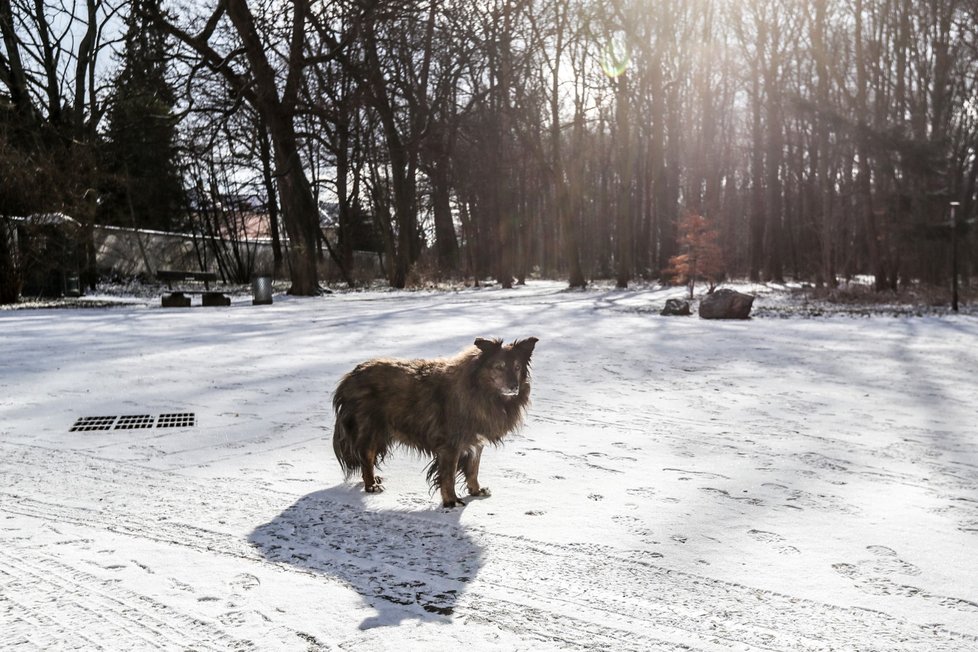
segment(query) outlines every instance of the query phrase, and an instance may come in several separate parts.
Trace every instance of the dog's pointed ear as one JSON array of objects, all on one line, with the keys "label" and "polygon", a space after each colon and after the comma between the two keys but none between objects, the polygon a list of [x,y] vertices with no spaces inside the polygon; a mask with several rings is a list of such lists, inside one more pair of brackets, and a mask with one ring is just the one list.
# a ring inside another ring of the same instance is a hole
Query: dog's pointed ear
[{"label": "dog's pointed ear", "polygon": [[525,360],[529,361],[534,349],[535,345],[538,341],[538,338],[530,337],[525,339],[514,341],[513,348],[520,353]]},{"label": "dog's pointed ear", "polygon": [[501,348],[502,342],[500,339],[488,339],[479,337],[475,339],[474,343],[477,348],[479,348],[482,353],[487,355],[497,351]]}]

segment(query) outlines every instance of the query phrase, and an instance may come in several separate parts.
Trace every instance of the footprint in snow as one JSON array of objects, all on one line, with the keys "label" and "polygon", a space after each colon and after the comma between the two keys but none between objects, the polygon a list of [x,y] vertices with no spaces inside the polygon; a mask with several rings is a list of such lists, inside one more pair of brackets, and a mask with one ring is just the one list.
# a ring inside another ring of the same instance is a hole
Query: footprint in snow
[{"label": "footprint in snow", "polygon": [[218,621],[227,626],[232,626],[237,627],[247,625],[262,625],[271,621],[269,618],[260,612],[253,610],[237,610],[224,613],[217,617]]},{"label": "footprint in snow", "polygon": [[783,536],[775,533],[754,529],[750,529],[747,534],[752,538],[758,541],[769,543],[776,543],[785,541]]},{"label": "footprint in snow", "polygon": [[411,509],[427,507],[431,502],[430,498],[416,494],[405,494],[397,498],[397,503],[403,507]]},{"label": "footprint in snow", "polygon": [[230,587],[237,590],[247,591],[256,588],[260,585],[260,581],[258,577],[249,573],[242,573],[235,576],[229,583]]},{"label": "footprint in snow", "polygon": [[629,495],[642,497],[646,498],[650,498],[655,496],[656,492],[654,488],[648,487],[635,487],[626,489],[626,493]]},{"label": "footprint in snow", "polygon": [[[831,566],[839,574],[853,581],[856,588],[874,595],[916,596],[940,599],[944,605],[948,601],[961,602],[956,598],[949,598],[930,595],[918,587],[900,583],[899,576],[915,576],[920,574],[920,569],[913,564],[900,558],[896,551],[884,545],[871,545],[866,548],[874,557],[860,560],[855,563],[836,563]],[[971,603],[977,612],[978,604]]]},{"label": "footprint in snow", "polygon": [[779,534],[755,529],[751,529],[747,533],[750,537],[757,541],[769,544],[774,547],[779,554],[786,555],[795,555],[800,554],[800,550],[794,546],[785,544],[785,538]]},{"label": "footprint in snow", "polygon": [[861,562],[866,566],[879,573],[885,575],[899,574],[915,576],[920,574],[920,569],[913,564],[902,559],[898,555],[896,551],[886,546],[878,545],[871,545],[866,548],[877,558],[874,560]]},{"label": "footprint in snow", "polygon": [[502,469],[502,476],[513,479],[526,484],[539,484],[539,481],[521,472],[511,469]]},{"label": "footprint in snow", "polygon": [[875,555],[883,557],[897,557],[896,551],[886,546],[878,545],[871,545],[866,547],[867,550],[871,552]]}]

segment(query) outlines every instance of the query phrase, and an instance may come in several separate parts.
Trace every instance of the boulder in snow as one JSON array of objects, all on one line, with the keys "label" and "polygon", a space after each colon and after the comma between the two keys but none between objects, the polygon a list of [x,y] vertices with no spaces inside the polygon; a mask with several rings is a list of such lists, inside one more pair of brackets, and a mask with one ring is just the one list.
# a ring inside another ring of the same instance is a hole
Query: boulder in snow
[{"label": "boulder in snow", "polygon": [[753,296],[725,288],[707,294],[700,302],[698,312],[700,317],[704,319],[748,319],[754,298]]},{"label": "boulder in snow", "polygon": [[691,315],[690,305],[688,301],[676,298],[671,298],[666,301],[665,305],[660,314],[664,316],[686,316]]}]

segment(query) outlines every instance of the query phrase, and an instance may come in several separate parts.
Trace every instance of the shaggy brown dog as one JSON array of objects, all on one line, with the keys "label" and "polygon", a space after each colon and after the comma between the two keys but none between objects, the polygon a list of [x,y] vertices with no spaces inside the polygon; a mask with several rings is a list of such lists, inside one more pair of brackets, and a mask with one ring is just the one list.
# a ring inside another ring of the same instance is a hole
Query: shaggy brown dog
[{"label": "shaggy brown dog", "polygon": [[435,457],[428,468],[428,480],[440,490],[443,507],[465,505],[456,495],[455,478],[463,474],[470,495],[488,496],[491,492],[479,484],[478,474],[482,450],[486,443],[496,444],[509,432],[521,425],[530,394],[529,363],[537,338],[530,337],[505,346],[500,339],[476,339],[474,345],[451,358],[407,360],[375,359],[360,364],[340,380],[333,398],[333,406],[336,413],[333,441],[334,452],[348,479],[360,470],[367,493],[383,491],[382,479],[374,475],[374,468],[386,455],[393,444],[399,443]]}]

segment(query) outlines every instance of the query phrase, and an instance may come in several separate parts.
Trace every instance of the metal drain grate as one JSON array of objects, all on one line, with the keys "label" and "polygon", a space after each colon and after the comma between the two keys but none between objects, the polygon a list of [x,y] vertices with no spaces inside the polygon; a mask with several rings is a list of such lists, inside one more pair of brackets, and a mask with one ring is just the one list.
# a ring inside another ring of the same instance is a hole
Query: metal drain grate
[{"label": "metal drain grate", "polygon": [[69,430],[71,432],[79,432],[117,430],[125,430],[157,428],[183,428],[196,426],[196,413],[165,413],[158,416],[150,415],[96,416],[79,418]]},{"label": "metal drain grate", "polygon": [[115,425],[115,429],[136,429],[153,428],[155,423],[155,417],[151,415],[125,415],[119,417]]},{"label": "metal drain grate", "polygon": [[83,417],[78,419],[70,430],[71,432],[82,431],[91,431],[110,430],[116,420],[116,416],[97,416],[93,417]]},{"label": "metal drain grate", "polygon": [[172,413],[170,414],[161,414],[156,424],[158,428],[192,427],[196,425],[195,413]]}]

